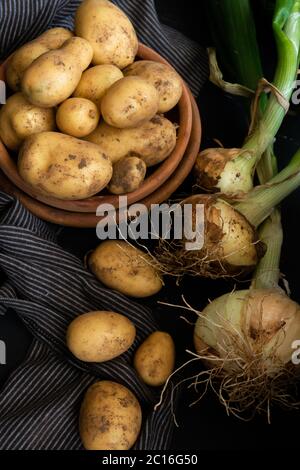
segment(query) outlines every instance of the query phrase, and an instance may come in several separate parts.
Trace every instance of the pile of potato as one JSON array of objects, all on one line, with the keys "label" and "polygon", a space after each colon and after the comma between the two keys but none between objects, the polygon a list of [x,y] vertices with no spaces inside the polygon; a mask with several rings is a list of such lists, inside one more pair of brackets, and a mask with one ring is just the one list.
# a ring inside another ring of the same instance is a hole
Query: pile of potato
[{"label": "pile of potato", "polygon": [[[142,412],[140,404],[132,392],[126,386],[110,381],[102,381],[94,383],[87,391],[81,406],[79,425],[80,434],[84,447],[89,450],[128,450],[134,445],[140,432],[142,419]],[[134,345],[136,338],[136,327],[126,316],[112,311],[95,311],[82,314],[75,318],[68,327],[66,335],[66,341],[68,349],[78,360],[90,363],[101,363],[110,361],[123,354]],[[152,295],[159,291],[162,286],[162,280],[151,263],[148,255],[123,241],[106,241],[93,251],[89,259],[90,268],[98,279],[107,286],[111,287],[118,291],[134,297],[144,297]],[[164,385],[174,369],[175,361],[175,346],[172,338],[167,332],[155,331],[136,349],[132,364],[141,380],[149,386],[158,387]]]},{"label": "pile of potato", "polygon": [[123,194],[131,192],[140,187],[146,176],[147,168],[162,162],[170,155],[176,145],[176,126],[162,115],[175,107],[182,95],[182,80],[172,68],[160,63],[143,60],[134,61],[138,50],[138,40],[132,24],[125,14],[108,0],[83,0],[77,11],[75,21],[75,35],[62,27],[51,29],[15,52],[7,65],[6,82],[14,93],[0,111],[0,138],[9,150],[19,151],[18,167],[21,177],[41,194],[65,200],[84,199],[92,196],[107,188],[111,194]]}]

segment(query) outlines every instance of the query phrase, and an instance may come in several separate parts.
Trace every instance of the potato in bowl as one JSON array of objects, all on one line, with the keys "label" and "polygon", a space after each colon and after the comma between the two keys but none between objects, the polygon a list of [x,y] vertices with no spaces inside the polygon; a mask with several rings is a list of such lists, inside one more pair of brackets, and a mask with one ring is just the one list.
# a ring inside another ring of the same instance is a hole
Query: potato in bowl
[{"label": "potato in bowl", "polygon": [[19,154],[18,165],[19,173],[26,182],[43,193],[54,196],[65,200],[84,199],[96,194],[106,187],[112,176],[112,165],[107,155],[102,152],[100,147],[94,144],[83,141],[64,134],[53,132],[45,132],[31,136],[26,140],[21,149]]},{"label": "potato in bowl", "polygon": [[[119,114],[113,126],[109,125],[105,120],[111,113],[110,106],[104,106],[105,111],[95,131],[102,126],[110,126],[115,130],[117,139],[122,125],[124,130],[129,130],[138,134],[142,126],[153,126],[153,120],[169,120],[169,138],[168,144],[162,139],[156,144],[151,135],[148,131],[149,141],[147,146],[147,138],[143,139],[144,147],[148,147],[149,151],[143,160],[140,154],[140,149],[134,150],[129,150],[118,157],[113,152],[109,154],[106,149],[108,145],[95,142],[108,157],[113,167],[118,159],[129,158],[141,158],[146,165],[146,176],[141,171],[131,186],[127,184],[129,175],[125,172],[120,176],[125,183],[124,191],[109,184],[110,180],[97,192],[92,195],[86,187],[87,196],[83,197],[80,191],[80,197],[73,199],[73,194],[65,197],[61,191],[56,192],[54,187],[49,193],[47,187],[29,183],[22,173],[15,175],[14,163],[7,160],[15,158],[7,155],[2,159],[1,166],[9,178],[20,188],[28,194],[51,206],[71,211],[86,212],[94,212],[99,204],[99,199],[118,205],[118,194],[128,194],[130,204],[148,196],[171,176],[183,157],[184,152],[187,146],[191,130],[191,106],[188,92],[183,84],[183,95],[176,107],[175,113],[165,116],[157,111],[157,89],[143,77],[135,76],[124,77],[125,68],[116,65],[109,59],[106,64],[94,65],[93,60],[86,68],[87,56],[90,61],[90,49],[86,47],[84,60],[79,57],[77,63],[81,62],[80,73],[76,73],[76,80],[72,76],[72,87],[65,87],[69,91],[64,90],[63,101],[51,95],[62,73],[61,55],[56,62],[55,70],[47,70],[48,77],[51,77],[55,86],[48,94],[40,107],[53,110],[56,115],[57,128],[43,129],[43,131],[52,131],[89,142],[93,132],[89,133],[84,129],[80,134],[69,126],[73,118],[72,114],[64,111],[64,126],[61,125],[59,108],[66,110],[64,103],[75,98],[89,100],[95,104],[100,116],[103,100],[107,101],[107,93],[110,102],[119,104],[120,100],[116,96],[111,99],[112,93],[111,89],[121,81],[132,83],[143,83],[144,88],[150,91],[155,98],[149,106],[140,106],[139,111],[132,121],[124,118],[124,113]],[[52,53],[59,54],[62,49],[68,64],[76,61],[77,55],[73,52],[67,58],[69,44],[82,47],[88,39],[74,36],[66,38],[65,42],[54,50],[47,51],[30,64],[24,72],[25,77],[30,76],[35,84],[39,82],[33,72],[36,63],[47,64],[54,60]],[[130,67],[136,61],[165,61],[147,46],[139,45],[138,53],[126,67]],[[37,103],[36,98],[36,91],[32,93],[30,87],[24,85],[26,99],[34,106],[33,102]],[[116,169],[118,180],[120,175],[120,167],[132,171],[133,167],[129,165],[117,165]],[[134,94],[140,95],[140,87],[134,87]],[[127,87],[126,94],[131,96],[132,87]],[[114,115],[117,107],[113,104],[111,107]],[[90,131],[96,123],[90,121]],[[49,60],[45,61],[46,57],[53,57]],[[79,80],[78,84],[74,90],[75,83]],[[23,76],[22,83],[27,81]],[[142,95],[140,101],[145,102]],[[131,121],[129,127],[126,121]],[[101,75],[102,81],[97,80]],[[124,102],[126,108],[126,98]]]}]

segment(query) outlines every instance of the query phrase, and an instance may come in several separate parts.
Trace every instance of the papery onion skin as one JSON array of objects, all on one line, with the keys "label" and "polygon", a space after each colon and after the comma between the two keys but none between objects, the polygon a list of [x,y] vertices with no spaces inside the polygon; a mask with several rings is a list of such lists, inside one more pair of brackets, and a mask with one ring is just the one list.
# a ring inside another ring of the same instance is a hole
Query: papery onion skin
[{"label": "papery onion skin", "polygon": [[195,206],[194,213],[195,218],[196,204],[204,204],[205,216],[205,240],[204,247],[200,250],[194,252],[194,256],[205,258],[206,264],[223,274],[227,271],[229,275],[233,275],[250,271],[256,266],[259,260],[265,254],[264,244],[259,241],[256,231],[243,215],[225,201],[214,196],[196,195],[185,200],[183,204],[192,204]]},{"label": "papery onion skin", "polygon": [[236,159],[238,156],[242,154],[243,150],[235,148],[230,149],[220,148],[210,148],[203,151],[198,155],[194,168],[194,176],[196,185],[210,192],[221,192],[225,194],[236,194],[249,192],[253,187],[252,171],[248,171],[247,164],[245,166],[245,161]]},{"label": "papery onion skin", "polygon": [[[265,244],[259,240],[256,230],[249,222],[245,216],[224,200],[219,198],[215,195],[194,195],[181,202],[186,217],[190,218],[189,205],[192,213],[192,223],[188,220],[193,232],[188,239],[187,236],[180,239],[175,239],[171,242],[161,239],[158,247],[154,253],[159,267],[162,273],[180,277],[184,275],[188,275],[213,278],[211,279],[242,276],[254,270],[258,262],[265,255]],[[202,217],[197,221],[198,208],[204,211],[204,226]],[[200,238],[204,242],[201,248],[193,247],[193,243],[197,243]]]},{"label": "papery onion skin", "polygon": [[233,292],[217,298],[206,307],[201,314],[195,326],[194,337],[194,342],[197,353],[211,358],[211,354],[224,359],[224,369],[237,369],[238,364],[226,360],[228,352],[236,350],[236,357],[241,358],[241,351],[245,350],[245,354],[256,355],[261,358],[262,364],[265,360],[265,373],[272,375],[279,368],[291,362],[293,352],[292,343],[300,338],[300,306],[279,289],[254,289]]}]

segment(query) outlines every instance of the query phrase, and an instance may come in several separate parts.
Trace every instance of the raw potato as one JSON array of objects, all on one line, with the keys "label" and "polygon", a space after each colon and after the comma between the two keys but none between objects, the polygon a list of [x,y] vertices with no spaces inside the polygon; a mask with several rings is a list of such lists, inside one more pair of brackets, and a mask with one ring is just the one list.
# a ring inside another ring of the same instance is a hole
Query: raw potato
[{"label": "raw potato", "polygon": [[113,176],[108,186],[109,191],[113,194],[117,194],[118,195],[132,192],[138,189],[141,185],[145,178],[146,174],[147,167],[143,160],[137,157],[125,157],[125,158],[116,163],[113,168]]},{"label": "raw potato", "polygon": [[144,78],[153,85],[157,89],[160,99],[158,112],[163,113],[167,112],[176,106],[182,95],[183,88],[181,79],[177,72],[169,66],[162,63],[151,61],[144,60],[135,62],[124,70],[124,76],[138,76]]},{"label": "raw potato", "polygon": [[91,45],[84,39],[77,37],[73,37],[64,43],[60,49],[50,51],[37,58],[27,69],[24,74],[22,81],[22,91],[29,101],[38,106],[45,107],[54,107],[66,100],[75,90],[81,78],[83,72],[91,63],[93,51]]},{"label": "raw potato", "polygon": [[56,117],[57,125],[61,132],[79,138],[85,137],[95,130],[99,122],[100,114],[96,105],[91,101],[84,98],[70,98],[62,103],[58,109]]},{"label": "raw potato", "polygon": [[117,383],[109,381],[100,381],[92,385],[86,392],[81,408],[80,413],[79,426],[80,434],[83,445],[86,450],[128,450],[135,444],[141,429],[142,417],[142,413],[140,405],[133,393],[125,387]]},{"label": "raw potato", "polygon": [[140,125],[154,117],[158,110],[159,100],[159,96],[157,91],[153,85],[141,78],[132,76],[123,78],[112,85],[108,90],[102,99],[101,104],[101,112],[104,119],[109,125],[119,128],[133,128]]},{"label": "raw potato", "polygon": [[19,154],[18,167],[21,177],[35,189],[39,193],[65,200],[85,199],[96,194],[107,186],[112,176],[112,165],[109,159],[98,146],[75,138],[64,134],[53,132],[44,132],[30,137],[26,140],[21,149]]},{"label": "raw potato", "polygon": [[134,357],[134,367],[143,381],[150,386],[160,386],[164,385],[174,369],[175,361],[175,347],[173,339],[168,333],[158,331],[151,334],[137,350]]},{"label": "raw potato", "polygon": [[0,109],[0,137],[6,147],[12,150],[17,150],[28,136],[45,131],[51,131],[55,129],[55,114],[54,109],[44,109],[33,105],[26,100],[22,93],[18,93],[8,98],[6,104]]},{"label": "raw potato", "polygon": [[82,77],[74,93],[74,97],[80,97],[88,99],[92,101],[100,108],[101,100],[104,95],[109,88],[117,81],[123,78],[123,74],[120,69],[113,65],[99,65],[86,70],[82,75]]},{"label": "raw potato", "polygon": [[84,38],[90,42],[93,47],[94,52],[93,61],[94,65],[109,64],[114,65],[121,69],[125,68],[133,62],[138,49],[138,40],[132,24],[126,15],[120,9],[110,2],[106,0],[84,0],[77,11],[75,19],[75,29],[77,35]]},{"label": "raw potato", "polygon": [[78,316],[69,326],[67,333],[67,345],[70,350],[79,360],[87,362],[102,362],[109,361],[119,356],[128,350],[132,345],[135,339],[136,332],[135,327],[131,321],[121,314],[107,311],[94,311]]},{"label": "raw potato", "polygon": [[72,37],[73,33],[66,29],[62,28],[54,28],[47,31],[34,40],[24,45],[15,52],[9,61],[6,70],[6,80],[9,87],[14,91],[19,91],[21,87],[21,81],[25,71],[32,63],[36,59],[43,54],[51,50],[60,48],[63,44],[66,41]]},{"label": "raw potato", "polygon": [[148,167],[161,163],[164,160],[172,153],[176,145],[176,128],[174,124],[162,116],[158,115],[141,126],[133,129],[118,129],[111,126],[102,121],[94,132],[85,139],[99,145],[107,154],[113,163],[114,163],[127,156],[134,155],[142,159]]},{"label": "raw potato", "polygon": [[91,255],[89,258],[89,267],[96,277],[105,285],[126,295],[138,298],[148,297],[155,294],[161,290],[162,286],[162,279],[152,265],[153,263],[151,257],[147,254],[123,241],[115,240],[110,240],[101,243]]}]

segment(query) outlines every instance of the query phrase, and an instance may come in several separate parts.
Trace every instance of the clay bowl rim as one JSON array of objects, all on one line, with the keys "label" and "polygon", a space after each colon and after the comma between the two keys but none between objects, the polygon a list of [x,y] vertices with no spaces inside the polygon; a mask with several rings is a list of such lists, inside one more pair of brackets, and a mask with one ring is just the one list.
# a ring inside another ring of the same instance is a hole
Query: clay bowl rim
[{"label": "clay bowl rim", "polygon": [[[87,228],[95,228],[99,223],[101,224],[102,218],[90,213],[82,213],[66,211],[48,206],[32,198],[23,192],[17,187],[4,175],[2,175],[0,169],[0,187],[6,192],[16,198],[31,212],[36,216],[46,221],[66,227]],[[173,175],[159,188],[146,198],[139,202],[149,207],[153,204],[158,204],[168,199],[184,181],[189,174],[195,162],[200,147],[202,135],[202,127],[200,113],[195,99],[191,96],[193,115],[193,123],[191,137],[187,148],[183,158]]]},{"label": "clay bowl rim", "polygon": [[[127,197],[127,201],[128,205],[135,203],[148,196],[166,182],[177,168],[183,157],[189,142],[192,128],[192,108],[189,89],[182,79],[183,83],[183,94],[177,106],[179,113],[179,127],[176,146],[170,156],[158,166],[151,175],[147,177],[142,185],[134,192],[122,195]],[[80,200],[63,200],[40,194],[22,179],[18,172],[16,164],[0,139],[0,167],[6,176],[21,190],[33,198],[43,203],[55,208],[73,212],[96,212],[97,208],[100,204],[111,204],[116,207],[119,205],[119,195],[96,195],[86,199]],[[164,63],[172,67],[165,59],[152,49],[140,43],[137,55],[137,58]],[[9,57],[0,67],[0,79],[5,79],[5,66],[9,60]]]}]

